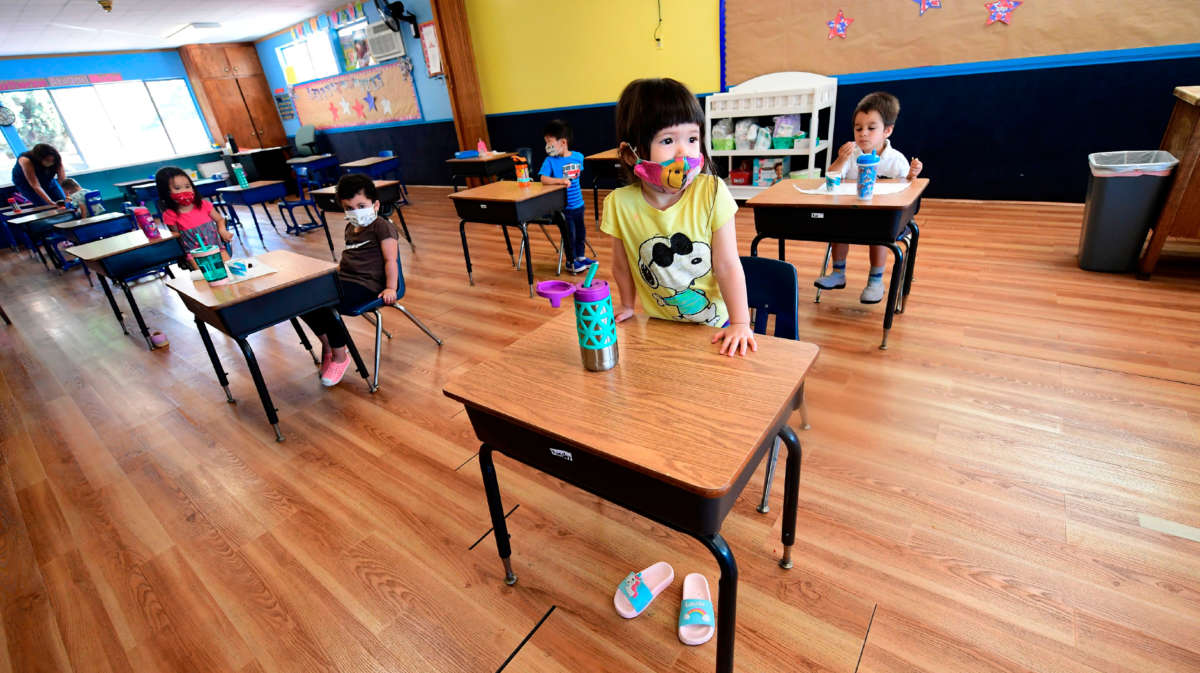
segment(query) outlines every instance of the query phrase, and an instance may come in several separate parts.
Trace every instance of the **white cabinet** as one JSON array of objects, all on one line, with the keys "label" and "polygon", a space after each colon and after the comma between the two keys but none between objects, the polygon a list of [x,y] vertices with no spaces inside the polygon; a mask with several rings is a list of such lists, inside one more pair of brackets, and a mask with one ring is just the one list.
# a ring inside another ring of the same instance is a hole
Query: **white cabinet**
[{"label": "white cabinet", "polygon": [[[733,87],[728,92],[709,95],[705,100],[707,133],[710,156],[730,171],[736,170],[742,159],[777,156],[795,157],[791,171],[815,168],[828,169],[833,153],[828,151],[832,142],[837,84],[836,78],[801,72],[780,72],[760,76]],[[739,119],[756,118],[761,124],[769,123],[769,117],[787,114],[802,115],[807,137],[800,147],[781,149],[748,149],[714,150],[712,146],[712,125],[723,118]],[[728,184],[731,192],[736,199],[748,199],[766,188],[762,186]],[[817,162],[817,155],[824,152],[823,167]],[[802,166],[799,161],[801,157],[805,159]],[[822,115],[826,122],[821,124]]]}]

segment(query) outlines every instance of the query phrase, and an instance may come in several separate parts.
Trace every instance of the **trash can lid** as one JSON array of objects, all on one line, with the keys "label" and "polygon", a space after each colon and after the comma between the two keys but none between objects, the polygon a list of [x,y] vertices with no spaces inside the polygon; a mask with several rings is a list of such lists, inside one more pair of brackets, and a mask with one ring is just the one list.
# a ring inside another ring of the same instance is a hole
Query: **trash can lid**
[{"label": "trash can lid", "polygon": [[1145,151],[1116,151],[1093,153],[1088,155],[1089,164],[1094,177],[1131,177],[1141,175],[1167,176],[1179,161],[1168,152],[1161,150],[1147,150]]}]

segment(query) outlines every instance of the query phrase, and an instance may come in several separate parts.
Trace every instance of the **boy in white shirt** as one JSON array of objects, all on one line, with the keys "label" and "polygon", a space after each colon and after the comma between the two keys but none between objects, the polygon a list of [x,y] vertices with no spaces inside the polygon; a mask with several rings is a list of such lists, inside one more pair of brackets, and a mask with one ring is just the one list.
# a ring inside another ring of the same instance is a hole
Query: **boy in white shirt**
[{"label": "boy in white shirt", "polygon": [[[915,158],[910,162],[889,143],[888,139],[893,132],[900,108],[898,98],[885,92],[875,92],[864,97],[857,105],[853,117],[854,141],[845,143],[839,150],[837,158],[827,171],[832,175],[842,171],[846,180],[852,181],[858,178],[857,157],[874,151],[880,158],[877,173],[878,178],[894,178],[915,179],[923,169],[922,163]],[[883,272],[888,248],[882,246],[870,246],[870,270],[868,282],[860,297],[862,304],[879,303],[885,295]],[[823,290],[843,289],[846,285],[845,268],[850,244],[834,243],[832,247],[833,271],[815,281],[814,285]]]}]

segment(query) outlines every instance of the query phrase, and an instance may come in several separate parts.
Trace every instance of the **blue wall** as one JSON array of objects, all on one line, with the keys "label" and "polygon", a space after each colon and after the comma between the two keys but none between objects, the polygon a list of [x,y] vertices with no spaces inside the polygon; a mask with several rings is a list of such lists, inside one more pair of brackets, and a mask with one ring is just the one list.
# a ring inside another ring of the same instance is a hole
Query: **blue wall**
[{"label": "blue wall", "polygon": [[[413,65],[413,76],[422,115],[421,120],[322,131],[321,134],[334,134],[357,131],[369,128],[374,129],[408,125],[418,125],[433,122],[443,122],[453,120],[444,78],[430,78],[426,69],[420,39],[412,37],[410,26],[404,25],[401,32],[407,54]],[[289,32],[258,42],[256,45],[265,75],[272,90],[289,89],[275,50],[294,41]],[[413,0],[404,3],[406,10],[415,14],[419,24],[433,19],[428,0]],[[335,34],[330,28],[327,16],[321,15],[318,20],[320,29],[328,36],[338,57],[339,67],[344,72],[340,47],[337,43]],[[364,4],[368,21],[374,23],[381,19],[373,4]],[[297,120],[283,121],[285,132],[292,137],[301,125]]]}]

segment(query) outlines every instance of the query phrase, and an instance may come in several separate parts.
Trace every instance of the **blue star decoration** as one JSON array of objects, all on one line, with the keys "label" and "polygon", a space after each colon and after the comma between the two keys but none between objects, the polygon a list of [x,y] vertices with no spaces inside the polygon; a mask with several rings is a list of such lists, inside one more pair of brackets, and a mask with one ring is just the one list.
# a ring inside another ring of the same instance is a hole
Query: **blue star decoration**
[{"label": "blue star decoration", "polygon": [[923,16],[926,11],[931,8],[942,8],[941,0],[912,0],[920,5],[920,15]]},{"label": "blue star decoration", "polygon": [[376,99],[369,91],[364,98],[364,100],[367,104],[369,110],[376,110]]},{"label": "blue star decoration", "polygon": [[847,37],[846,33],[849,26],[855,19],[845,17],[843,10],[839,9],[834,19],[826,22],[829,29],[827,39],[832,39],[835,35],[843,39]]},{"label": "blue star decoration", "polygon": [[985,3],[985,8],[989,9],[990,15],[985,25],[990,25],[995,22],[999,21],[1007,25],[1010,23],[1010,17],[1013,11],[1022,4],[1022,0],[998,0]]}]

